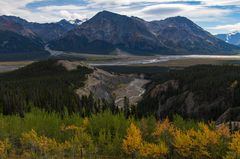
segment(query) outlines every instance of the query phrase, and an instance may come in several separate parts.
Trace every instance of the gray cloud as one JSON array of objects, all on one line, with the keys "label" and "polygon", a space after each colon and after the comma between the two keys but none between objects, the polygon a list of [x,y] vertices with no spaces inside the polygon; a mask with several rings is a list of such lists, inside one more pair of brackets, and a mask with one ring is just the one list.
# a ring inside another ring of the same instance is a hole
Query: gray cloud
[{"label": "gray cloud", "polygon": [[[1,7],[0,14],[14,15],[19,16],[26,19],[30,21],[47,22],[57,21],[63,18],[69,19],[73,19],[77,18],[82,19],[91,17],[98,12],[103,10],[107,10],[130,16],[137,16],[149,21],[152,20],[158,20],[166,18],[171,16],[175,16],[179,15],[188,17],[196,22],[207,22],[209,23],[215,21],[215,22],[222,21],[223,17],[227,24],[227,18],[230,14],[234,14],[234,11],[229,9],[223,8],[217,8],[213,6],[226,5],[226,6],[233,5],[240,5],[240,0],[201,0],[201,3],[196,5],[192,5],[189,3],[182,4],[183,0],[117,0],[84,0],[89,3],[86,5],[68,5],[56,6],[52,5],[48,6],[40,7],[31,10],[27,8],[27,4],[43,0],[0,0],[0,5]],[[185,2],[197,1],[199,0],[185,0]],[[170,3],[174,1],[176,3]]]},{"label": "gray cloud", "polygon": [[178,13],[184,10],[184,9],[177,7],[150,7],[143,9],[143,13],[153,15],[165,14],[169,15]]}]

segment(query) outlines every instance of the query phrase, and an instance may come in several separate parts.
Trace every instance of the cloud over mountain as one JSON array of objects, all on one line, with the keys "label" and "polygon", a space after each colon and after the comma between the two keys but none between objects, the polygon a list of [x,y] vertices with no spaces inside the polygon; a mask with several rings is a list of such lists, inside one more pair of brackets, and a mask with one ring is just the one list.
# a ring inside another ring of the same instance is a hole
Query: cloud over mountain
[{"label": "cloud over mountain", "polygon": [[219,25],[232,25],[237,23],[240,16],[240,0],[218,0],[220,1],[212,0],[154,0],[118,0],[120,1],[112,0],[41,0],[23,0],[19,1],[13,0],[1,0],[0,3],[1,7],[0,14],[13,15],[19,16],[31,21],[43,22],[47,22],[58,21],[63,18],[70,19],[83,19],[92,17],[96,13],[103,10],[107,10],[130,16],[137,16],[149,21],[150,20],[163,19],[172,16],[185,16],[191,19],[210,31],[215,33],[223,31],[224,29],[220,28],[210,29]]}]

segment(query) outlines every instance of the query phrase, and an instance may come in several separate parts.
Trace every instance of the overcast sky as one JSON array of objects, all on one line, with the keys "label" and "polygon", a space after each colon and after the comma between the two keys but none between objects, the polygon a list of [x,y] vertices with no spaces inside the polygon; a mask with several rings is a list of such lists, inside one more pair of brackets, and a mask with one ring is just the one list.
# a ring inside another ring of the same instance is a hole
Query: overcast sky
[{"label": "overcast sky", "polygon": [[155,20],[160,20],[168,17],[177,16],[184,16],[190,19],[205,29],[214,34],[219,33],[226,33],[236,31],[240,31],[240,0],[0,0],[0,15],[13,15],[21,17],[29,21],[40,22],[54,22],[64,18],[69,20],[78,18],[81,19],[90,18],[98,12],[104,10],[106,10],[130,16],[136,16],[144,19],[148,21]]}]

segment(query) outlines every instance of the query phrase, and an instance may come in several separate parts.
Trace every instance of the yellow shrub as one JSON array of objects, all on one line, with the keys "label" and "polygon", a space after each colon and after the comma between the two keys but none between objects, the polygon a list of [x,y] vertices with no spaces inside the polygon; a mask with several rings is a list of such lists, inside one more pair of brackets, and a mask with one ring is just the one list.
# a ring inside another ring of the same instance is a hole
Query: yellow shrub
[{"label": "yellow shrub", "polygon": [[217,132],[223,137],[229,138],[231,135],[229,127],[225,124],[221,124],[217,129]]},{"label": "yellow shrub", "polygon": [[48,138],[44,136],[40,136],[33,130],[29,131],[31,132],[23,133],[21,138],[20,140],[23,146],[32,153],[33,152],[35,152],[37,154],[46,156],[47,155],[52,155],[50,154],[57,155],[60,151],[60,147],[58,143],[57,143],[55,139]]},{"label": "yellow shrub", "polygon": [[183,157],[187,157],[191,156],[191,151],[193,148],[193,142],[192,137],[191,133],[192,135],[192,130],[188,131],[185,134],[184,132],[180,130],[176,130],[174,137],[174,140],[173,145],[175,148],[178,154]]},{"label": "yellow shrub", "polygon": [[237,132],[232,135],[232,139],[230,143],[229,144],[229,150],[230,150],[226,158],[227,159],[239,159],[240,157],[240,133],[239,131]]},{"label": "yellow shrub", "polygon": [[214,130],[210,130],[209,126],[203,123],[199,123],[199,125],[200,131],[198,131],[199,139],[200,140],[201,140],[203,145],[212,144],[219,144],[220,138],[221,137],[218,132],[219,131]]},{"label": "yellow shrub", "polygon": [[9,139],[4,139],[6,140],[0,141],[0,158],[4,158],[7,157],[7,154],[10,149],[11,149],[11,145],[8,140]]},{"label": "yellow shrub", "polygon": [[123,141],[123,150],[128,154],[133,154],[140,150],[142,142],[142,138],[140,129],[132,123],[131,123],[130,127],[127,130],[127,135],[125,139]]},{"label": "yellow shrub", "polygon": [[163,133],[167,131],[171,134],[174,132],[174,128],[172,124],[170,123],[168,118],[167,118],[161,122],[158,123],[153,134],[155,136],[159,136]]},{"label": "yellow shrub", "polygon": [[223,135],[227,135],[227,130],[223,129],[223,128],[220,130],[210,129],[208,125],[203,123],[199,123],[198,126],[198,130],[194,130],[192,129],[185,132],[180,130],[177,130],[174,135],[174,144],[173,144],[178,154],[183,157],[190,157],[198,159],[205,158],[212,158],[213,156],[217,156],[219,155],[217,150],[220,146],[221,142],[221,138]]},{"label": "yellow shrub", "polygon": [[141,147],[140,151],[140,155],[147,158],[158,158],[166,156],[168,152],[168,148],[165,143],[161,143],[157,145],[157,144],[148,143],[144,143]]},{"label": "yellow shrub", "polygon": [[70,140],[65,142],[63,146],[65,146],[65,149],[71,151],[74,156],[76,156],[76,154],[80,154],[78,155],[83,156],[86,151],[90,149],[92,147],[93,143],[93,142],[90,135],[89,134],[85,132],[85,130],[88,124],[88,120],[86,117],[83,122],[83,125],[80,127],[73,125],[67,126],[62,128],[62,131],[72,134],[70,135],[72,136]]}]

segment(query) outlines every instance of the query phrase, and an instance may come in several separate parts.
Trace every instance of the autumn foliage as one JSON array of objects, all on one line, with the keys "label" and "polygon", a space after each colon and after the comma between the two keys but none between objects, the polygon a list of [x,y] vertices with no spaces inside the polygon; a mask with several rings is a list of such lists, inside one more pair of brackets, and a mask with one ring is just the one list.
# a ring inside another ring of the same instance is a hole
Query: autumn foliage
[{"label": "autumn foliage", "polygon": [[7,157],[8,153],[9,152],[11,148],[11,144],[10,144],[8,139],[4,139],[6,140],[0,141],[0,158],[6,158]]},{"label": "autumn foliage", "polygon": [[123,141],[123,147],[124,151],[128,154],[132,154],[133,155],[140,150],[140,149],[142,145],[142,138],[140,129],[137,127],[132,123],[131,123],[129,128],[127,130],[127,135],[125,139]]},{"label": "autumn foliage", "polygon": [[43,112],[39,111],[29,113],[23,118],[15,116],[0,116],[0,159],[14,158],[22,158],[26,159],[39,158],[50,159],[67,158],[112,158],[159,159],[239,159],[240,155],[240,131],[230,132],[227,125],[215,125],[213,122],[207,123],[184,120],[179,116],[172,120],[166,119],[159,121],[152,117],[145,118],[141,119],[127,118],[122,114],[113,114],[109,111],[94,115],[87,118],[83,118],[76,114],[72,114],[60,115],[52,113]]}]

